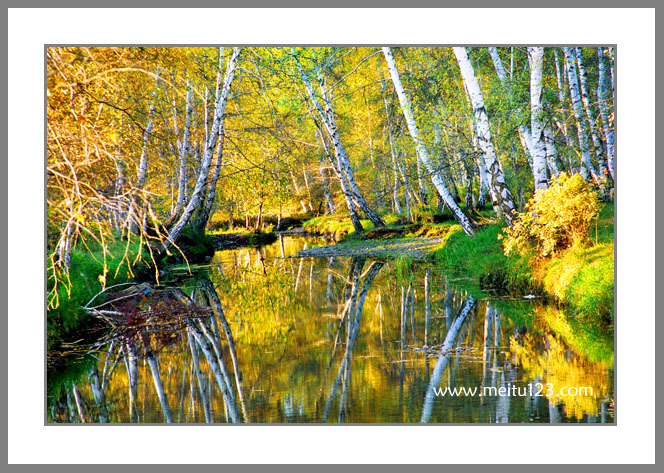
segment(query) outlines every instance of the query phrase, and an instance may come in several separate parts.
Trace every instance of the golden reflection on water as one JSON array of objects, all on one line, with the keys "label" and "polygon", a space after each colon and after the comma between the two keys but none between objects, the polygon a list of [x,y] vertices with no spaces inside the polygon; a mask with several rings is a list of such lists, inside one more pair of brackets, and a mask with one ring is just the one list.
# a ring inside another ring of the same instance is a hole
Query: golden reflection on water
[{"label": "golden reflection on water", "polygon": [[[234,343],[242,393],[238,392],[228,341],[220,328],[219,343],[235,396],[233,401],[223,396],[208,359],[199,352],[201,380],[195,374],[191,348],[185,335],[155,355],[164,397],[158,398],[155,375],[144,358],[138,360],[137,401],[131,408],[126,360],[121,352],[99,353],[95,369],[103,383],[103,407],[93,391],[90,372],[81,377],[74,387],[68,384],[57,401],[58,409],[49,410],[49,421],[164,422],[168,411],[173,422],[229,422],[229,409],[242,403],[242,422],[308,422],[415,423],[422,420],[431,374],[440,354],[440,347],[467,295],[431,268],[429,281],[430,303],[428,323],[424,265],[406,271],[393,260],[381,266],[347,258],[289,258],[299,250],[326,242],[286,236],[268,247],[219,252],[201,273],[187,281],[185,290],[203,304],[210,297],[193,289],[209,278],[219,298]],[[612,422],[613,374],[613,348],[608,338],[573,327],[556,308],[531,301],[481,300],[461,326],[438,387],[524,386],[533,383],[551,383],[555,386],[591,387],[594,395],[559,398],[480,396],[435,397],[427,421],[445,423],[542,422]],[[348,300],[357,305],[366,285],[366,296],[360,311],[350,315]]]}]

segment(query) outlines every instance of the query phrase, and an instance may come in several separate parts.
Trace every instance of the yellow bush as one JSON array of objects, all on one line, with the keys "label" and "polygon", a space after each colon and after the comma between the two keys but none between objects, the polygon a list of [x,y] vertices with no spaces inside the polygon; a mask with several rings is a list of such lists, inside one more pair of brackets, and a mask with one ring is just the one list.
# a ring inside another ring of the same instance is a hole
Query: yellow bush
[{"label": "yellow bush", "polygon": [[594,188],[577,173],[571,177],[562,172],[558,178],[553,178],[548,188],[538,190],[528,203],[523,213],[519,214],[513,226],[504,230],[505,236],[504,240],[506,256],[515,252],[523,254],[533,249],[539,257],[550,256],[560,251],[584,242],[588,240],[591,223],[599,215],[600,203]]}]

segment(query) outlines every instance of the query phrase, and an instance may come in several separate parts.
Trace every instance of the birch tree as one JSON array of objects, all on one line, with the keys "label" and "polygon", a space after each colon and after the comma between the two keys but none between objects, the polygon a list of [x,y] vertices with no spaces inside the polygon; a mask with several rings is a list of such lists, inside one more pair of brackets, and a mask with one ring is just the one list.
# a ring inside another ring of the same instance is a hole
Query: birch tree
[{"label": "birch tree", "polygon": [[[200,208],[196,224],[199,229],[204,230],[209,220],[216,193],[216,188],[220,173],[225,137],[225,130],[226,108],[230,91],[234,78],[238,56],[241,52],[241,48],[234,48],[232,55],[228,62],[222,90],[222,97],[224,97],[220,106],[220,116],[217,133],[218,138],[216,158],[216,162],[212,178],[208,185],[208,191],[204,201]],[[224,48],[220,48],[220,62],[219,67],[221,70],[224,52]]]},{"label": "birch tree", "polygon": [[317,128],[317,135],[324,151],[333,169],[339,180],[341,190],[346,202],[350,219],[356,233],[362,233],[364,229],[360,221],[353,198],[348,185],[346,177],[339,168],[337,160],[331,154],[323,136],[323,131],[318,121],[314,118],[314,123]]},{"label": "birch tree", "polygon": [[565,47],[564,50],[566,64],[567,68],[570,93],[577,129],[577,133],[581,154],[581,167],[580,172],[583,178],[588,182],[591,178],[597,181],[597,173],[590,159],[590,154],[587,128],[585,120],[578,79],[577,75],[576,60],[576,55],[573,47]]},{"label": "birch tree", "polygon": [[598,132],[599,129],[596,123],[591,104],[591,99],[587,83],[587,73],[583,61],[581,48],[577,47],[575,51],[579,72],[581,93],[583,105],[590,130],[590,133],[597,162],[599,175],[598,176],[600,187],[604,198],[608,197],[608,188],[606,164],[604,157],[604,146]]},{"label": "birch tree", "polygon": [[321,104],[317,96],[314,92],[309,79],[302,66],[298,56],[295,53],[293,48],[291,48],[291,54],[293,55],[309,97],[315,107],[332,143],[334,148],[337,167],[341,175],[345,176],[348,186],[348,190],[352,196],[353,201],[371,221],[377,227],[381,227],[385,225],[383,221],[376,213],[372,211],[359,189],[355,181],[354,174],[347,154],[341,141],[337,127],[331,102],[325,85],[320,67],[316,67],[316,76],[320,90],[320,94],[323,104]]},{"label": "birch tree", "polygon": [[603,129],[606,143],[606,151],[607,167],[612,180],[615,179],[614,172],[614,135],[612,119],[609,106],[610,102],[610,98],[607,87],[606,58],[604,54],[604,48],[598,46],[597,50],[598,54],[598,100]]},{"label": "birch tree", "polygon": [[229,62],[226,74],[226,79],[222,90],[220,86],[220,78],[221,70],[218,71],[218,75],[216,91],[216,99],[214,117],[211,132],[202,157],[200,168],[195,186],[188,203],[179,219],[168,231],[168,238],[162,242],[158,249],[159,253],[163,253],[171,249],[179,237],[182,231],[189,221],[194,212],[199,208],[204,199],[203,190],[207,182],[210,168],[213,156],[221,128],[221,122],[223,118],[238,58],[241,52],[241,48],[235,48]]},{"label": "birch tree", "polygon": [[457,59],[467,94],[472,106],[478,144],[483,155],[489,179],[489,188],[491,195],[493,207],[496,212],[503,216],[508,225],[512,225],[516,213],[516,209],[512,195],[506,184],[504,174],[496,155],[491,138],[488,116],[485,107],[482,93],[471,63],[464,47],[454,47],[453,50]]},{"label": "birch tree", "polygon": [[[193,111],[191,84],[187,80],[187,86],[185,116],[183,135],[179,149],[179,156],[180,160],[178,178],[178,195],[175,208],[172,214],[172,218],[177,218],[180,214],[184,206],[185,201],[187,177],[187,156],[189,149],[189,140],[191,128],[191,122]],[[177,131],[177,121],[174,108],[174,115],[173,120]]]},{"label": "birch tree", "polygon": [[528,47],[527,50],[530,69],[530,94],[531,116],[531,136],[533,164],[532,166],[535,191],[548,187],[546,156],[546,139],[544,133],[544,128],[543,109],[541,100],[542,92],[542,74],[544,55],[544,49],[541,47]]},{"label": "birch tree", "polygon": [[382,48],[390,75],[399,99],[410,134],[415,144],[417,154],[429,173],[433,184],[460,225],[466,234],[472,237],[475,233],[475,225],[465,214],[457,204],[451,194],[441,174],[432,161],[421,137],[411,109],[410,103],[406,95],[390,48],[385,46]]}]

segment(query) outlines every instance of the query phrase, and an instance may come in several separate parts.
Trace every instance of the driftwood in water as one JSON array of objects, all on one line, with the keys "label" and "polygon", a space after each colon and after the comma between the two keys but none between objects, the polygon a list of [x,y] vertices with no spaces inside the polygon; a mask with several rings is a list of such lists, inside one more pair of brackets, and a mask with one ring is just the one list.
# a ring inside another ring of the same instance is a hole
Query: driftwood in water
[{"label": "driftwood in water", "polygon": [[[193,303],[189,297],[179,289],[175,288],[154,286],[143,282],[119,289],[111,289],[103,292],[103,302],[100,302],[101,294],[97,295],[86,308],[91,315],[101,320],[112,329],[98,341],[93,348],[102,346],[116,340],[122,343],[142,348],[141,355],[145,356],[177,342],[185,331],[185,327],[193,321],[211,316],[214,312],[209,308],[202,308]],[[92,301],[98,305],[91,306]]]}]

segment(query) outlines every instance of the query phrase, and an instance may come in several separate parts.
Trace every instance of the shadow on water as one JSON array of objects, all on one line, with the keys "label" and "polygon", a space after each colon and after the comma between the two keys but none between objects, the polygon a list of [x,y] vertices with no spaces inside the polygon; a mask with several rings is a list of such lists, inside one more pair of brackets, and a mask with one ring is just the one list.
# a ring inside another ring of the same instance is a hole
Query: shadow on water
[{"label": "shadow on water", "polygon": [[[265,247],[218,252],[210,264],[194,268],[194,276],[177,276],[170,285],[137,289],[119,302],[99,301],[96,309],[103,326],[95,342],[78,348],[88,355],[81,372],[63,379],[49,375],[48,422],[176,423],[284,423],[288,422],[431,423],[613,422],[613,345],[610,337],[570,320],[554,307],[530,300],[475,299],[425,263],[404,264],[398,260],[376,261],[358,257],[292,258],[300,250],[327,242],[283,235],[278,241]],[[560,388],[576,388],[575,395],[560,396]],[[477,389],[476,393],[450,394],[455,389]]]}]

